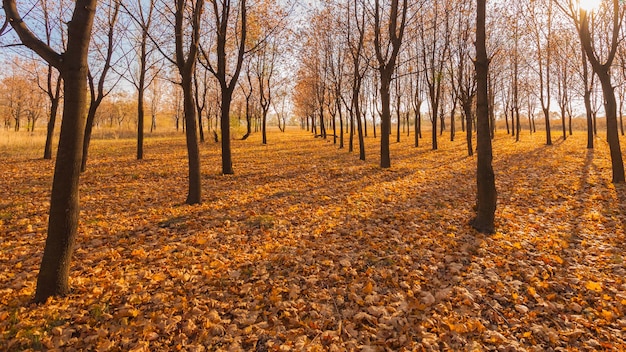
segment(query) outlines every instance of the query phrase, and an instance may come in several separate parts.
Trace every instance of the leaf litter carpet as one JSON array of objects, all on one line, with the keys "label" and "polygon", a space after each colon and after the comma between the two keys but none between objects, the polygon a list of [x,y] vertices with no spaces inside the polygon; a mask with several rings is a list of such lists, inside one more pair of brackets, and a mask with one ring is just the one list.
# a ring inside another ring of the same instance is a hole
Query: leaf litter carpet
[{"label": "leaf litter carpet", "polygon": [[484,350],[573,351],[626,349],[624,235],[626,192],[624,185],[612,185],[608,146],[598,137],[595,150],[588,150],[582,133],[547,147],[542,134],[526,135],[517,143],[500,131],[494,142],[494,165],[498,191],[497,234],[481,236],[469,227],[475,200],[475,157],[467,157],[464,141],[441,141],[439,151],[432,151],[426,139],[415,149],[408,138],[392,145],[392,169],[378,168],[378,139],[366,138],[368,161],[308,133],[294,129],[286,133],[270,132],[268,146],[262,146],[256,134],[246,141],[233,141],[234,176],[220,176],[219,146],[212,143],[201,144],[203,205],[186,206],[186,151],[182,135],[146,140],[146,160],[134,161],[134,140],[95,140],[88,169],[81,179],[81,219],[71,274],[72,294],[40,305],[31,304],[45,238],[53,162],[38,159],[39,149],[12,148],[0,153],[0,349],[130,351],[167,350],[196,351],[389,351]]}]

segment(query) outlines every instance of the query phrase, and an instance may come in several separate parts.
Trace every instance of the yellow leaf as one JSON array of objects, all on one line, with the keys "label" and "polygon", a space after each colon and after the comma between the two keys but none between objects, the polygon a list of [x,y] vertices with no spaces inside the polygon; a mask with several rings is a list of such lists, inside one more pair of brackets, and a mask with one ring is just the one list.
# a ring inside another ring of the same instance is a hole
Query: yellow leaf
[{"label": "yellow leaf", "polygon": [[134,249],[131,253],[132,256],[141,257],[139,258],[144,258],[146,257],[146,253],[143,248],[137,248],[139,249]]},{"label": "yellow leaf", "polygon": [[371,281],[369,281],[363,288],[363,293],[367,294],[371,294],[373,291],[373,285]]},{"label": "yellow leaf", "polygon": [[279,288],[273,287],[269,298],[271,302],[275,304],[282,301],[281,291]]},{"label": "yellow leaf", "polygon": [[522,249],[522,246],[520,242],[515,242],[513,245],[514,248],[518,249]]},{"label": "yellow leaf", "polygon": [[159,273],[155,273],[152,277],[152,280],[159,282],[165,280],[166,276],[164,273],[160,272]]},{"label": "yellow leaf", "polygon": [[527,291],[528,291],[529,294],[533,296],[536,295],[536,291],[534,287],[528,287]]},{"label": "yellow leaf", "polygon": [[563,264],[564,262],[564,261],[560,256],[554,255],[553,257],[554,261],[558,263],[559,264]]},{"label": "yellow leaf", "polygon": [[589,290],[596,292],[602,292],[602,284],[598,282],[590,281],[588,281],[585,285],[585,287]]},{"label": "yellow leaf", "polygon": [[602,312],[602,316],[608,321],[612,320],[613,318],[613,313],[611,311],[605,310],[603,308]]}]

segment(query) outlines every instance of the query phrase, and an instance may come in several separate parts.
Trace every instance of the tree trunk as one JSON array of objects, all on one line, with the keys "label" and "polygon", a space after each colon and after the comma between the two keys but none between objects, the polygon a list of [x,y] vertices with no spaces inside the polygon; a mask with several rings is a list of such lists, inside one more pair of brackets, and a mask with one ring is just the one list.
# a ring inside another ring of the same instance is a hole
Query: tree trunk
[{"label": "tree trunk", "polygon": [[156,115],[154,111],[152,111],[151,114],[151,122],[150,133],[153,133],[156,129],[157,128],[156,123]]},{"label": "tree trunk", "polygon": [[432,150],[436,150],[438,149],[437,136],[437,118],[438,120],[437,114],[437,110],[433,109],[433,116],[431,116],[432,121],[432,132],[431,130],[432,138]]},{"label": "tree trunk", "polygon": [[[337,116],[336,116],[338,112],[336,110],[335,113],[332,113],[332,119],[331,124],[332,122],[333,136],[333,144],[337,145],[337,128],[336,124]],[[335,109],[337,110],[338,108],[336,107]],[[341,114],[340,111],[339,114]]]},{"label": "tree trunk", "polygon": [[467,124],[466,133],[467,149],[469,157],[474,155],[474,150],[472,142],[472,133],[473,129],[472,124],[472,102],[471,100],[462,103],[466,122]]},{"label": "tree trunk", "polygon": [[91,139],[93,127],[94,119],[95,121],[95,116],[97,109],[100,104],[101,100],[100,101],[92,99],[89,106],[86,123],[84,136],[83,147],[82,159],[81,164],[81,172],[84,172],[86,169],[86,165],[88,157],[88,151]]},{"label": "tree trunk", "polygon": [[456,131],[455,128],[455,115],[456,105],[451,111],[450,117],[451,123],[450,132],[450,141],[454,141]]},{"label": "tree trunk", "polygon": [[202,116],[202,109],[200,108],[196,105],[197,115],[198,125],[198,129],[200,138],[200,142],[203,143],[205,142],[205,138],[203,129]]},{"label": "tree trunk", "polygon": [[364,137],[366,137],[368,136],[367,123],[367,114],[363,114],[363,127]]},{"label": "tree trunk", "polygon": [[489,60],[486,51],[486,39],[485,24],[486,0],[477,0],[476,41],[476,55],[475,66],[477,81],[477,155],[477,212],[476,217],[472,222],[472,226],[481,233],[493,233],[495,230],[495,215],[497,196],[495,185],[495,177],[492,165],[492,148],[489,127],[489,117],[487,88]]},{"label": "tree trunk", "polygon": [[[221,118],[220,116],[222,143],[221,142],[222,156],[222,174],[226,175],[235,174],[232,165],[232,159],[230,131],[230,107],[232,100],[232,92],[224,87],[222,90],[222,97]],[[265,125],[262,129],[265,130]],[[263,121],[264,125],[265,121]]]},{"label": "tree trunk", "polygon": [[397,123],[396,134],[396,143],[400,143],[401,114],[400,107],[401,103],[401,99],[399,89],[399,79],[400,78],[396,77],[396,86],[395,84],[396,90],[396,117]]},{"label": "tree trunk", "polygon": [[137,160],[142,160],[143,158],[144,124],[144,118],[145,114],[144,107],[144,92],[143,85],[144,79],[140,78],[138,93],[138,97],[137,104],[138,102],[137,111],[137,155],[136,153]]},{"label": "tree trunk", "polygon": [[[618,112],[619,118],[619,124],[622,137],[623,136],[624,136],[623,116],[623,110],[624,100],[626,97],[622,96],[620,100]],[[625,70],[626,68],[626,67],[624,68]]]},{"label": "tree trunk", "polygon": [[[543,109],[546,127],[546,145],[552,145],[551,133],[550,122],[550,113],[548,109],[546,108],[544,109]],[[533,125],[534,127],[534,122]]]},{"label": "tree trunk", "polygon": [[421,118],[419,109],[421,104],[417,104],[417,105],[414,109],[414,115],[415,113],[414,120],[415,129],[414,140],[414,145],[415,147],[419,147],[419,133],[420,116]]},{"label": "tree trunk", "polygon": [[188,182],[189,180],[188,194],[185,203],[190,205],[201,203],[201,181],[200,162],[196,120],[196,111],[192,86],[192,74],[190,72],[182,77],[185,132],[188,155]]},{"label": "tree trunk", "polygon": [[[246,124],[247,130],[246,128],[246,133],[241,139],[241,140],[245,140],[251,135],[252,131],[251,121],[250,106],[250,95],[246,95],[245,112],[246,120]],[[307,120],[307,128],[308,126],[308,118]]]},{"label": "tree trunk", "polygon": [[488,77],[488,108],[489,112],[490,130],[490,135],[491,139],[495,138],[496,125],[495,122],[496,121],[495,114],[495,97],[494,86],[492,77]]},{"label": "tree trunk", "polygon": [[47,129],[46,140],[44,150],[44,159],[49,160],[52,158],[52,143],[54,134],[54,130],[60,99],[57,93],[57,96],[51,100],[50,117],[47,125]]},{"label": "tree trunk", "polygon": [[[64,295],[69,292],[69,276],[70,264],[77,233],[79,213],[79,183],[87,101],[87,56],[97,0],[77,0],[72,19],[68,24],[68,44],[65,59],[58,68],[64,80],[64,91],[63,118],[52,186],[48,227],[48,234],[38,277],[34,302],[45,302],[49,296]],[[5,12],[8,4],[4,2]]]},{"label": "tree trunk", "polygon": [[381,71],[380,78],[380,95],[382,109],[381,118],[381,153],[380,168],[391,168],[390,155],[390,137],[391,127],[390,96],[390,86],[391,74],[385,71]]},{"label": "tree trunk", "polygon": [[562,128],[563,138],[564,142],[567,138],[566,121],[566,119],[565,109],[563,106],[561,109],[561,116]]},{"label": "tree trunk", "polygon": [[349,114],[350,118],[349,135],[349,145],[348,150],[350,153],[353,152],[354,136],[354,130],[355,132],[354,123],[354,119],[355,121],[354,114],[354,109],[352,109]]},{"label": "tree trunk", "polygon": [[401,131],[400,133],[401,121],[401,113],[399,109],[398,108],[396,112],[397,122],[397,126],[396,130],[397,130],[396,138],[396,142],[399,143],[400,143],[400,139]]},{"label": "tree trunk", "polygon": [[[142,33],[142,38],[140,48],[140,75],[138,85],[138,97],[137,101],[138,105],[137,126],[137,160],[143,160],[144,125],[144,121],[145,113],[144,106],[145,84],[146,69],[147,63],[146,64],[147,58],[146,47],[148,34],[144,26]],[[151,133],[152,131],[152,125],[151,127]]]},{"label": "tree trunk", "polygon": [[[71,257],[73,252],[77,232],[79,213],[79,179],[81,167],[87,99],[86,62],[68,63],[67,71],[63,72],[65,93],[62,124],[51,195],[48,234],[37,282],[37,288],[35,296],[35,302],[45,302],[48,297],[67,294],[69,290],[68,281]],[[95,11],[93,5],[90,12]]]},{"label": "tree trunk", "polygon": [[340,118],[339,121],[339,130],[340,128],[339,135],[339,149],[343,149],[344,147],[344,123],[343,118]]},{"label": "tree trunk", "polygon": [[612,183],[625,183],[625,174],[623,161],[619,138],[619,134],[617,122],[617,104],[614,92],[614,88],[611,82],[611,76],[607,69],[607,72],[596,72],[601,83],[604,97],[604,105],[606,116],[606,122],[607,138],[610,150],[612,169]]},{"label": "tree trunk", "polygon": [[323,139],[327,139],[326,127],[325,124],[324,115],[324,111],[323,107],[320,107],[320,124],[319,122],[320,130],[320,134]]},{"label": "tree trunk", "polygon": [[268,108],[263,107],[262,110],[262,129],[261,127],[262,135],[262,144],[265,145],[267,144],[267,134],[266,130],[267,124],[267,120]]},{"label": "tree trunk", "polygon": [[521,125],[521,121],[520,116],[519,109],[517,106],[515,109],[515,125],[516,135],[515,133],[516,138],[516,142],[518,142],[520,139]]},{"label": "tree trunk", "polygon": [[444,131],[445,131],[445,116],[443,112],[443,105],[442,103],[439,119],[440,117],[440,134],[438,135],[442,136]]},{"label": "tree trunk", "polygon": [[353,110],[354,110],[357,123],[358,136],[359,144],[359,160],[365,161],[366,157],[365,153],[364,136],[363,124],[361,120],[361,112],[360,101],[358,95],[361,85],[360,80],[356,85],[353,92],[353,96],[354,100],[353,99],[354,106]]}]

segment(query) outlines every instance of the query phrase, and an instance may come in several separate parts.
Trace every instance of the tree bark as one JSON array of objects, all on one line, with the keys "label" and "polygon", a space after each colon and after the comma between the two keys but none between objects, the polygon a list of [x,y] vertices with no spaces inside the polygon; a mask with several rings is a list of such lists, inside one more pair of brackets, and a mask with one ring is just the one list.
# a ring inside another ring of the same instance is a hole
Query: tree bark
[{"label": "tree bark", "polygon": [[184,103],[185,134],[188,153],[188,176],[189,180],[188,194],[185,203],[190,205],[201,203],[201,183],[200,162],[196,120],[196,110],[193,93],[192,84],[192,75],[190,72],[189,76],[185,75],[182,79],[182,83]]},{"label": "tree bark", "polygon": [[382,108],[380,133],[381,137],[381,155],[380,168],[388,168],[391,166],[390,157],[390,137],[391,128],[390,95],[389,89],[390,83],[390,77],[389,77],[381,71],[381,77],[380,84],[381,82],[380,95]]},{"label": "tree bark", "polygon": [[[232,92],[225,88],[222,88],[222,101],[220,121],[221,133],[222,141],[221,139],[222,162],[222,174],[227,175],[234,174],[232,163],[232,157],[230,131],[230,107],[232,100]],[[263,119],[263,124],[265,124],[265,119]],[[265,126],[263,126],[263,131],[265,131]]]},{"label": "tree bark", "polygon": [[622,154],[620,145],[617,118],[617,104],[614,92],[614,88],[611,82],[611,76],[607,69],[607,72],[598,73],[598,77],[601,83],[604,97],[604,106],[606,117],[607,140],[609,145],[612,165],[612,183],[625,183],[625,174]]},{"label": "tree bark", "polygon": [[138,93],[137,106],[137,147],[136,156],[137,160],[142,160],[144,156],[143,146],[144,142],[144,120],[145,116],[144,101],[144,84],[142,79],[140,78]]},{"label": "tree bark", "polygon": [[46,140],[44,150],[44,159],[48,160],[52,159],[52,143],[54,134],[54,130],[56,123],[56,119],[58,111],[60,100],[60,83],[58,81],[55,96],[51,100],[50,115],[49,120],[47,125],[47,129]]},{"label": "tree bark", "polygon": [[617,105],[613,86],[611,82],[611,75],[610,70],[617,51],[619,43],[618,39],[620,30],[620,12],[618,0],[613,0],[613,29],[610,50],[604,64],[600,63],[592,45],[592,36],[590,32],[588,14],[581,10],[579,34],[584,52],[598,78],[600,81],[603,93],[607,128],[607,139],[610,150],[612,169],[612,183],[625,183],[625,178],[624,165],[620,145],[617,121]]},{"label": "tree bark", "polygon": [[192,31],[189,45],[186,56],[185,53],[183,39],[185,15],[186,10],[186,0],[177,0],[175,3],[175,25],[174,29],[176,40],[176,56],[175,63],[179,72],[181,80],[181,86],[183,93],[183,105],[184,121],[183,128],[185,133],[188,158],[188,192],[186,200],[186,204],[192,205],[201,203],[201,173],[196,121],[196,114],[193,87],[193,77],[196,67],[197,57],[199,48],[200,18],[203,10],[204,0],[197,0],[191,12],[191,27]]},{"label": "tree bark", "polygon": [[70,264],[77,233],[79,213],[79,183],[87,100],[87,58],[97,0],[77,0],[71,21],[67,24],[68,30],[68,40],[67,49],[64,55],[60,55],[38,39],[30,31],[19,15],[15,2],[11,0],[3,0],[3,7],[7,18],[23,44],[35,52],[51,65],[58,69],[63,79],[65,96],[63,108],[63,117],[52,186],[46,244],[37,280],[37,286],[34,298],[35,302],[44,302],[51,296],[64,295],[69,292],[69,276]]},{"label": "tree bark", "polygon": [[467,126],[466,131],[467,150],[469,156],[473,156],[474,152],[472,140],[473,127],[472,126],[472,105],[473,99],[469,98],[462,102],[463,111]]},{"label": "tree bark", "polygon": [[489,62],[486,50],[486,33],[485,29],[486,5],[486,0],[477,0],[476,35],[476,58],[475,65],[477,80],[477,190],[477,212],[476,216],[472,222],[472,226],[481,233],[493,233],[495,230],[495,215],[497,196],[495,185],[495,177],[492,165],[492,148],[490,134],[487,87]]}]

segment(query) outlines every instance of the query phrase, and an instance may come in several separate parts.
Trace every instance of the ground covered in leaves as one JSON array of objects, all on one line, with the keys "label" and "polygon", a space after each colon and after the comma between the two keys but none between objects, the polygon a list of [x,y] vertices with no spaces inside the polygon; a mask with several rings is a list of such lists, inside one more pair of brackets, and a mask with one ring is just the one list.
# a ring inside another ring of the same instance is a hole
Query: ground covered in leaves
[{"label": "ground covered in leaves", "polygon": [[40,160],[38,148],[5,148],[0,154],[0,350],[40,349],[117,351],[172,350],[276,351],[515,350],[626,350],[626,268],[624,261],[626,187],[612,184],[608,148],[603,138],[596,139],[596,150],[587,150],[583,133],[545,147],[543,134],[523,135],[520,143],[500,131],[494,142],[494,165],[498,189],[497,234],[483,236],[469,228],[475,196],[475,157],[467,157],[464,141],[441,141],[439,151],[431,151],[426,140],[416,149],[408,139],[392,145],[392,169],[378,168],[378,139],[366,138],[368,161],[295,128],[287,133],[271,132],[268,146],[262,146],[257,135],[245,141],[233,141],[235,176],[220,176],[219,145],[202,144],[203,205],[183,205],[186,193],[186,155],[183,135],[147,139],[145,161],[134,161],[134,140],[94,140],[88,170],[82,177],[80,233],[71,271],[72,294],[40,305],[31,304],[46,231],[52,162]]}]

